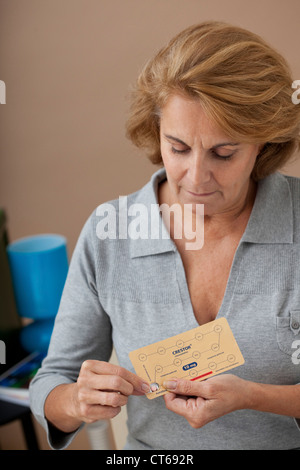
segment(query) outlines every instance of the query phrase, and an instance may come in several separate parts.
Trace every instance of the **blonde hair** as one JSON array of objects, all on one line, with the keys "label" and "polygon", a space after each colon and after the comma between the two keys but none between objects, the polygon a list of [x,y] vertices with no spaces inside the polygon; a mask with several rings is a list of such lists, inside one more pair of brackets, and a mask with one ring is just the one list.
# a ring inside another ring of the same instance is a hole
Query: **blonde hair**
[{"label": "blonde hair", "polygon": [[289,68],[282,56],[257,35],[244,29],[219,22],[207,22],[189,27],[176,36],[147,63],[139,76],[133,94],[126,127],[126,135],[137,147],[145,149],[151,161],[156,164],[162,163],[160,148],[160,112],[169,97],[175,93],[182,93],[189,98],[198,99],[209,117],[231,137],[243,142],[264,144],[255,164],[252,175],[255,180],[261,179],[285,165],[295,151],[300,149],[300,107],[292,103],[292,80]]}]

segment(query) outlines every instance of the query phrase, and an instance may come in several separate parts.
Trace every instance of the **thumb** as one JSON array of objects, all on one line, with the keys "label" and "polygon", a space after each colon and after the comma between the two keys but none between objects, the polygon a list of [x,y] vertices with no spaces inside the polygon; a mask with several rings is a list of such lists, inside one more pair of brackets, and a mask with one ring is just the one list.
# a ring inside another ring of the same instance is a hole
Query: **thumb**
[{"label": "thumb", "polygon": [[167,380],[163,382],[163,386],[169,391],[179,395],[197,396],[201,396],[202,387],[201,382],[198,382],[181,379],[170,379],[172,380]]}]

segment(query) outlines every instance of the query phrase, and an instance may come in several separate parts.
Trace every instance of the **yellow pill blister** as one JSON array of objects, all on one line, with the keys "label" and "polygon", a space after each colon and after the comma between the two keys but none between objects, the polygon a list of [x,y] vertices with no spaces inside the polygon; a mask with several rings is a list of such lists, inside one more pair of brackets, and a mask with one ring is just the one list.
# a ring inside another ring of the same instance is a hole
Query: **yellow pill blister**
[{"label": "yellow pill blister", "polygon": [[130,352],[129,356],[137,375],[146,380],[150,385],[150,391],[146,396],[151,399],[164,395],[167,391],[162,385],[165,380],[172,378],[183,378],[187,380],[203,380],[234,368],[244,364],[244,359],[236,341],[226,318],[223,317],[183,333],[146,346]]}]

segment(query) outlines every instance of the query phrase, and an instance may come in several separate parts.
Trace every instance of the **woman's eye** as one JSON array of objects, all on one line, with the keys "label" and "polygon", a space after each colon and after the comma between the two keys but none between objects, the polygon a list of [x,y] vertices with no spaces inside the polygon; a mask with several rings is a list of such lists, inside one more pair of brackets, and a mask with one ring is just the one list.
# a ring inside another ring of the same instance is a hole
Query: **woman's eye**
[{"label": "woman's eye", "polygon": [[[211,153],[213,157],[223,161],[226,160],[230,160],[235,152],[232,153],[228,155],[222,155],[218,153],[214,150],[211,150]],[[172,146],[171,149],[172,153],[177,154],[184,154],[189,152],[190,150],[190,148],[180,149],[177,148]]]},{"label": "woman's eye", "polygon": [[171,151],[176,154],[183,154],[188,152],[189,151],[188,147],[187,149],[176,149],[175,147],[171,147]]},{"label": "woman's eye", "polygon": [[221,155],[216,152],[213,149],[212,152],[213,156],[221,160],[230,160],[233,155],[233,153],[232,153],[228,155]]}]

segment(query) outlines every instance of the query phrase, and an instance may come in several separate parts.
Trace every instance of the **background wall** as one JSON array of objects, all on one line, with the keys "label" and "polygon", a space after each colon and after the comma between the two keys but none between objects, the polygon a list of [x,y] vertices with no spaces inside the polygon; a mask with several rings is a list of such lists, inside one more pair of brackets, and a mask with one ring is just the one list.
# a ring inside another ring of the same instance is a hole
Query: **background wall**
[{"label": "background wall", "polygon": [[[147,60],[174,35],[191,24],[209,19],[226,21],[249,29],[261,35],[282,53],[291,65],[294,79],[300,79],[299,45],[300,41],[299,26],[300,0],[209,0],[45,0],[0,0],[0,79],[6,83],[6,105],[0,108],[0,204],[8,213],[10,238],[14,239],[32,234],[50,232],[61,233],[67,237],[70,257],[84,222],[95,207],[103,202],[135,191],[145,184],[156,168],[124,138],[124,127],[128,105],[128,93],[139,71]],[[0,430],[0,443],[11,448],[20,448],[21,442],[18,437],[10,438]],[[300,159],[283,170],[288,174],[300,176]],[[120,447],[127,431],[115,421]],[[85,440],[78,447],[87,445]]]}]

